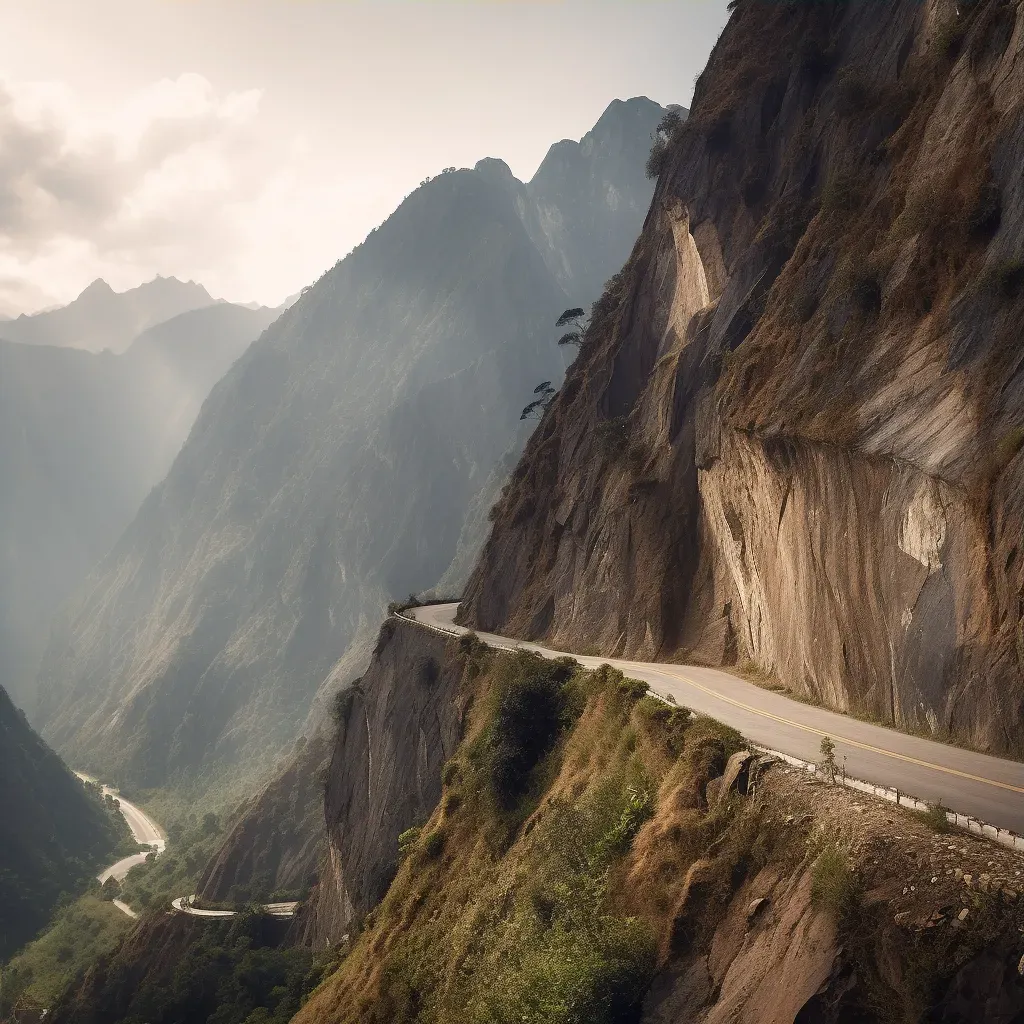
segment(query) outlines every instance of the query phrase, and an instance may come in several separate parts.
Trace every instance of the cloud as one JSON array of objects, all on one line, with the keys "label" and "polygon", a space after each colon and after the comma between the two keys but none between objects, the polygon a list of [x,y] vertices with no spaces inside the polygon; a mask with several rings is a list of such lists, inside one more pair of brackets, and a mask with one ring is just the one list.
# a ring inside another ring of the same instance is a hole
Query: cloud
[{"label": "cloud", "polygon": [[204,257],[210,268],[230,255],[246,234],[246,205],[259,204],[269,187],[293,173],[287,165],[289,153],[271,145],[259,132],[260,90],[219,94],[201,74],[185,74],[150,85],[98,120],[79,109],[72,91],[61,83],[0,83],[0,310],[17,311],[50,301],[66,301],[95,276],[106,276],[114,286],[128,286],[157,272],[185,272]]}]

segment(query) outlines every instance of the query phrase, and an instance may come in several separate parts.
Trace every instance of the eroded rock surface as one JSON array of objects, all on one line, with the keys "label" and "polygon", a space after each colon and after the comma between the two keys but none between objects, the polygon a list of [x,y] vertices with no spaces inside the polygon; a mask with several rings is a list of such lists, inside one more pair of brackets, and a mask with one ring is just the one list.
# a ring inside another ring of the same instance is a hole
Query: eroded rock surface
[{"label": "eroded rock surface", "polygon": [[718,665],[750,660],[796,691],[834,706],[1004,753],[1024,751],[1022,512],[1024,508],[1024,390],[1019,349],[1022,297],[1024,34],[1019,6],[992,2],[956,6],[948,0],[777,5],[741,0],[698,83],[691,115],[669,150],[648,218],[631,258],[597,305],[586,344],[502,495],[490,539],[465,595],[460,621],[477,627],[634,657],[682,656]]}]

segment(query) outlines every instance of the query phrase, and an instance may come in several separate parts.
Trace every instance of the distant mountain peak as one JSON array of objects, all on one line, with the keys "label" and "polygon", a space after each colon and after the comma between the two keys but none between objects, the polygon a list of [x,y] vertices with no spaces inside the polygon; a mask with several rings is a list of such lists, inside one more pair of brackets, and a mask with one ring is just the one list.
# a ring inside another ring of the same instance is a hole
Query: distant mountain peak
[{"label": "distant mountain peak", "polygon": [[76,301],[102,296],[106,297],[116,294],[111,286],[102,278],[97,278],[86,287],[77,297]]}]

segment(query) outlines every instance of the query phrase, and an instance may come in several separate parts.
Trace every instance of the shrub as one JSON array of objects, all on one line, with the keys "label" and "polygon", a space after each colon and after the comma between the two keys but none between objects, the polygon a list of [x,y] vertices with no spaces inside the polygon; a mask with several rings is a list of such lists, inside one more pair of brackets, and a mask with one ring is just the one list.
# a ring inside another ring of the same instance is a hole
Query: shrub
[{"label": "shrub", "polygon": [[931,828],[936,832],[942,834],[947,834],[954,830],[947,817],[947,811],[940,800],[937,804],[929,805],[928,810],[924,812],[919,812],[921,819]]},{"label": "shrub", "polygon": [[662,136],[655,136],[645,166],[645,173],[648,179],[656,179],[661,175],[667,161],[668,147],[667,141]]},{"label": "shrub", "polygon": [[412,853],[418,842],[421,834],[421,828],[418,826],[414,826],[401,833],[398,838],[398,848],[399,860],[403,861]]},{"label": "shrub", "polygon": [[850,868],[847,857],[836,844],[830,843],[820,853],[814,864],[812,872],[812,899],[819,906],[832,912],[837,920],[842,920],[855,906],[858,900],[859,888],[856,878]]},{"label": "shrub", "polygon": [[571,671],[559,663],[546,661],[534,655],[519,653],[515,658],[513,674],[501,695],[491,731],[490,772],[491,788],[500,807],[506,810],[513,809],[527,790],[532,770],[553,745],[560,730],[563,705],[562,687]]},{"label": "shrub", "polygon": [[443,828],[437,827],[427,835],[423,843],[423,852],[425,857],[430,860],[433,860],[440,856],[444,849],[446,838]]}]

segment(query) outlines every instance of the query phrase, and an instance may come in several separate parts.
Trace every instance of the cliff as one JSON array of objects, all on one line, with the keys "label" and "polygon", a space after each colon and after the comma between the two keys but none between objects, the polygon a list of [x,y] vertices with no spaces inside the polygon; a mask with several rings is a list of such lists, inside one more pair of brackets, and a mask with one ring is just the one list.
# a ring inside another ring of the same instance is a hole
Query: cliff
[{"label": "cliff", "polygon": [[[648,136],[663,111],[649,100],[635,99],[610,111],[593,145],[559,175],[549,171],[544,199],[548,222],[564,207],[562,234],[532,236],[540,201],[500,160],[442,174],[426,182],[357,248],[300,295],[215,387],[173,466],[78,596],[77,614],[55,632],[40,673],[40,719],[45,736],[79,763],[104,769],[128,787],[175,785],[187,793],[245,794],[292,745],[318,688],[360,635],[375,628],[388,602],[434,585],[456,557],[468,510],[521,429],[519,413],[539,379],[561,379],[565,356],[555,343],[554,321],[567,304],[580,250],[608,273],[624,259],[623,212],[633,208],[632,238],[654,187],[637,173],[644,159],[634,126],[646,120]],[[555,277],[548,262],[561,252],[567,278]]]},{"label": "cliff", "polygon": [[1017,334],[1024,298],[1021,246],[1024,42],[1019,5],[996,2],[770,4],[740,0],[697,86],[690,116],[668,143],[653,203],[634,252],[595,308],[584,347],[507,485],[460,612],[463,623],[563,645],[598,643],[606,653],[727,663],[752,661],[800,695],[893,724],[1001,752],[1024,753],[1023,570],[1018,548],[1024,499],[1024,400]]},{"label": "cliff", "polygon": [[320,950],[334,942],[336,966],[296,1016],[297,1024],[352,1022],[644,1022],[650,1024],[929,1021],[1000,1021],[1023,1005],[1018,928],[1024,923],[1018,856],[970,837],[946,835],[920,816],[871,800],[746,753],[736,732],[644,694],[645,687],[612,670],[582,671],[572,661],[490,651],[469,637],[456,642],[394,618],[386,624],[368,673],[343,703],[325,797],[332,872],[321,882],[303,938]]}]

